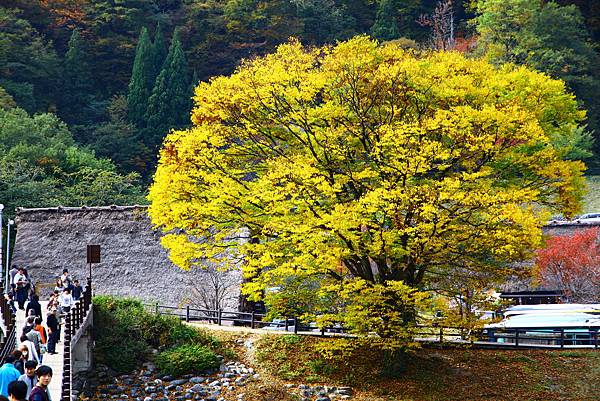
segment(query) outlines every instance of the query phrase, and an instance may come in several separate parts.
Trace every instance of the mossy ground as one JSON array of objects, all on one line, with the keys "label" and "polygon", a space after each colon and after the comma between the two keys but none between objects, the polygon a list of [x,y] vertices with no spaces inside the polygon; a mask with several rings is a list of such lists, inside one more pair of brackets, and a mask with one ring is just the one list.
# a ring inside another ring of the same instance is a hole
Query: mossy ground
[{"label": "mossy ground", "polygon": [[596,400],[600,399],[600,351],[588,350],[497,350],[466,348],[424,348],[408,353],[404,371],[396,378],[390,379],[381,375],[383,354],[375,350],[364,348],[329,361],[317,351],[319,342],[331,340],[307,337],[244,334],[244,342],[252,338],[254,346],[251,352],[239,342],[235,345],[236,336],[231,333],[225,333],[230,341],[224,340],[232,347],[237,347],[237,355],[256,368],[261,374],[264,385],[268,384],[271,391],[282,388],[285,383],[339,386],[352,386],[355,391],[354,401],[422,401],[483,400],[513,401]]}]

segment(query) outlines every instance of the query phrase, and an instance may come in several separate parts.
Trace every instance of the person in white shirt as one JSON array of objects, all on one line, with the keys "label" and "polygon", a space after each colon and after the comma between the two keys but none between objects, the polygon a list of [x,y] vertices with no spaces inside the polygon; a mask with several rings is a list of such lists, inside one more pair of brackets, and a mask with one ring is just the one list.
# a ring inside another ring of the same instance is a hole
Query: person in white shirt
[{"label": "person in white shirt", "polygon": [[27,287],[28,281],[27,277],[24,273],[23,268],[19,268],[18,272],[14,277],[14,283],[16,287],[16,293],[17,301],[19,305],[19,309],[24,309],[24,304],[27,298]]},{"label": "person in white shirt", "polygon": [[28,360],[30,361],[34,361],[39,364],[40,362],[34,343],[28,339],[26,335],[22,335],[20,338],[21,344],[27,347],[28,355]]},{"label": "person in white shirt", "polygon": [[75,302],[72,297],[71,292],[68,288],[65,288],[59,298],[59,304],[61,311],[61,313],[68,313]]}]

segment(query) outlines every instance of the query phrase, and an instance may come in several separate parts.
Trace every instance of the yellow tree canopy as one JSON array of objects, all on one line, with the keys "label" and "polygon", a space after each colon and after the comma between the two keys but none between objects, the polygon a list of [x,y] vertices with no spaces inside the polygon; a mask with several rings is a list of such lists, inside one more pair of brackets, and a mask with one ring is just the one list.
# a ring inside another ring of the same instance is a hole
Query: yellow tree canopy
[{"label": "yellow tree canopy", "polygon": [[393,293],[401,281],[408,288],[422,288],[458,273],[484,273],[491,279],[510,272],[508,263],[530,257],[530,251],[541,244],[541,226],[552,209],[571,215],[577,211],[581,194],[583,163],[566,159],[573,150],[577,128],[585,116],[562,82],[522,67],[508,66],[497,69],[485,61],[469,59],[455,52],[416,54],[391,44],[381,45],[366,37],[358,37],[333,47],[305,48],[296,41],[280,46],[274,54],[245,62],[232,76],[215,78],[196,87],[192,130],[172,132],[165,140],[150,196],[152,222],[167,233],[162,242],[177,265],[187,269],[205,260],[243,258],[246,276],[257,278],[244,286],[247,294],[259,294],[264,287],[281,285],[291,278],[319,278],[320,285],[338,286],[342,294],[346,282],[353,288],[384,286]]}]

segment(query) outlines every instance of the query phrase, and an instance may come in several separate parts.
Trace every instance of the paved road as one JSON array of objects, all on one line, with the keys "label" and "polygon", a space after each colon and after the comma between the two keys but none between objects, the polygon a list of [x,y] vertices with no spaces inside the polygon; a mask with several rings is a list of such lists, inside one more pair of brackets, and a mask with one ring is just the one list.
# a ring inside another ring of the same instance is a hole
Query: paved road
[{"label": "paved road", "polygon": [[[53,355],[48,354],[44,354],[42,364],[52,367],[53,372],[53,377],[49,386],[51,401],[60,401],[61,395],[63,372],[63,342],[61,341],[56,346],[56,350],[57,354]],[[25,311],[21,310],[17,310],[16,320],[17,328],[17,343],[20,344],[19,339],[25,324]],[[46,321],[47,301],[40,301],[44,322]]]}]

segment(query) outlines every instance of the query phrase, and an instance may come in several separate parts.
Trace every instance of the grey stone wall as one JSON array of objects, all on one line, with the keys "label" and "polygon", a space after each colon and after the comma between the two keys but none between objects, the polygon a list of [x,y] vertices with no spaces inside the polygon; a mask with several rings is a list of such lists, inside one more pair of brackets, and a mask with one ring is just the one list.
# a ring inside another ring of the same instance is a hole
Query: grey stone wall
[{"label": "grey stone wall", "polygon": [[224,295],[223,309],[237,310],[239,305],[241,274],[235,266],[227,272],[216,271],[214,266],[209,266],[209,271],[202,269],[182,270],[171,263],[165,250],[160,243],[161,234],[151,226],[146,207],[140,206],[103,207],[18,209],[16,219],[17,233],[12,263],[26,267],[40,288],[42,297],[48,295],[57,276],[61,274],[63,268],[67,268],[73,277],[78,279],[84,284],[88,274],[88,266],[86,262],[86,245],[91,244],[101,245],[101,263],[93,265],[92,272],[95,293],[136,297],[148,302],[159,302],[165,305],[195,305],[201,308],[200,299],[202,294],[212,293],[216,276]]}]

